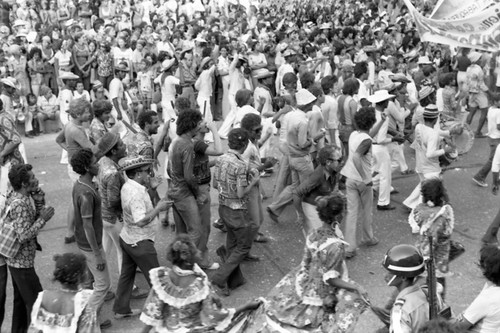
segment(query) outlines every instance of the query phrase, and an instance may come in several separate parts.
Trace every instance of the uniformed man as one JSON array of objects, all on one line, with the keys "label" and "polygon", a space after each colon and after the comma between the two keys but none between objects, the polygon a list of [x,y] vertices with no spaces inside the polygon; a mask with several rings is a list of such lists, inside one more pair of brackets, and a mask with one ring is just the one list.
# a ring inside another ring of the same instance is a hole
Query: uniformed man
[{"label": "uniformed man", "polygon": [[[423,256],[417,248],[411,245],[396,245],[388,251],[383,261],[383,265],[388,272],[386,279],[388,285],[396,287],[398,292],[396,299],[392,307],[390,318],[390,333],[414,333],[418,332],[421,326],[429,321],[429,303],[427,297],[427,286],[423,284],[425,280],[420,276],[425,270],[425,265]],[[438,309],[443,303],[438,294]]]}]

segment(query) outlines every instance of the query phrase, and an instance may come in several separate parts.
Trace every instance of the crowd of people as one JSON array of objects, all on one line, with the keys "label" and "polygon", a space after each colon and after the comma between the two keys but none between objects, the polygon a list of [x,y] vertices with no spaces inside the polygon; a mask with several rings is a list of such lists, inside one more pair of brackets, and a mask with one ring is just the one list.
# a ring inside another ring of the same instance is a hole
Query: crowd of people
[{"label": "crowd of people", "polygon": [[[487,137],[491,155],[471,182],[488,188],[486,177],[492,171],[494,195],[500,186],[500,82],[498,54],[421,42],[408,9],[399,1],[298,2],[186,0],[79,0],[20,0],[10,4],[0,0],[0,163],[0,204],[3,208],[0,243],[0,328],[4,318],[8,270],[14,289],[12,332],[97,332],[113,325],[100,311],[104,303],[113,299],[114,320],[137,316],[144,324],[144,331],[227,332],[352,332],[360,315],[370,307],[390,332],[497,332],[500,325],[500,251],[497,238],[500,213],[485,234],[479,262],[487,284],[473,303],[458,317],[431,321],[429,305],[446,314],[446,279],[450,274],[449,263],[464,251],[462,244],[452,239],[455,214],[441,177],[445,167],[476,138]],[[59,290],[43,290],[34,267],[39,232],[55,213],[47,204],[23,145],[24,136],[29,139],[52,130],[58,131],[57,140],[73,186],[67,214],[66,244],[76,243],[79,251],[55,256],[54,280],[61,284]],[[277,223],[290,205],[296,213],[296,223],[302,230],[306,244],[301,265],[287,274],[268,296],[233,309],[224,308],[219,300],[246,282],[240,267],[247,261],[262,260],[251,251],[254,242],[271,242],[263,227],[266,214]],[[389,302],[381,308],[370,302],[367,291],[348,274],[346,261],[380,243],[372,225],[374,213],[397,209],[391,202],[392,175],[418,175],[420,182],[402,204],[408,215],[408,231],[419,235],[416,245],[401,244],[389,248],[383,262],[387,284],[397,289]],[[158,227],[174,226],[176,237],[166,252],[170,265],[161,267],[154,243]],[[108,260],[116,252],[119,274],[116,292],[112,292]],[[215,249],[208,246],[212,227],[226,232],[226,243]],[[218,216],[211,216],[211,190],[218,193]],[[151,290],[142,290],[134,284],[139,269]],[[274,180],[274,193],[265,193],[261,182],[264,177]],[[425,1],[416,5],[423,14],[431,13],[434,3]],[[146,297],[143,309],[130,308],[130,300]],[[415,169],[405,161],[410,147],[415,153]],[[475,130],[471,129],[475,114],[480,114]],[[263,195],[273,198],[265,208]],[[431,270],[436,279],[425,279]]]}]

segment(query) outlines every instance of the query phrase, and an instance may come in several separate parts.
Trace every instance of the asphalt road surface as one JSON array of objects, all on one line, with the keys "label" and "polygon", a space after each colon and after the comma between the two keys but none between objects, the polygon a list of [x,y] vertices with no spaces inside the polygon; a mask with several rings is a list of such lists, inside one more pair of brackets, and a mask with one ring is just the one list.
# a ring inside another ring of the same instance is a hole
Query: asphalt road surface
[{"label": "asphalt road surface", "polygon": [[[467,252],[452,263],[450,268],[454,275],[447,280],[447,300],[456,315],[464,310],[480,291],[485,281],[477,265],[480,238],[500,208],[499,199],[491,194],[491,188],[481,188],[471,183],[471,178],[488,156],[489,148],[486,139],[477,139],[471,151],[452,165],[452,169],[445,172],[444,179],[455,213],[456,223],[453,238],[463,243]],[[47,204],[55,207],[55,216],[45,227],[38,238],[43,248],[43,252],[37,252],[36,269],[44,289],[58,288],[52,280],[54,254],[78,250],[75,244],[64,245],[67,207],[70,203],[71,185],[66,170],[67,166],[59,163],[61,151],[55,142],[55,133],[32,139],[24,139],[29,161],[34,167],[34,171],[46,193]],[[244,263],[242,269],[248,282],[222,301],[229,307],[238,305],[260,296],[264,297],[285,274],[301,262],[304,240],[301,230],[292,222],[296,219],[290,208],[280,219],[280,223],[275,223],[266,215],[262,230],[272,239],[268,244],[254,243],[252,253],[262,258],[260,262]],[[381,243],[371,248],[361,248],[356,257],[348,261],[350,277],[365,287],[373,304],[383,305],[392,290],[384,284],[384,271],[380,263],[388,248],[399,243],[414,243],[416,239],[407,223],[407,214],[400,204],[419,181],[416,175],[402,176],[397,169],[393,174],[393,186],[400,192],[392,196],[392,202],[397,210],[380,212],[374,208],[374,230]],[[103,332],[137,332],[143,327],[138,318],[114,320],[112,310],[113,300],[103,306],[103,317],[112,319],[113,326]],[[167,227],[159,227],[156,243],[160,264],[166,264],[166,247],[173,238],[173,231]],[[355,332],[373,332],[384,325],[368,310],[360,319]],[[216,229],[212,229],[209,245],[212,258],[216,261],[215,249],[225,241],[225,234]],[[12,287],[9,281],[6,308],[7,312],[1,332],[10,332],[12,313]],[[107,259],[111,272],[112,290],[116,290],[118,276],[116,254],[114,253]],[[266,195],[272,196],[275,174],[268,178],[263,178],[262,182]],[[212,189],[212,221],[217,218],[217,193]],[[415,162],[411,149],[406,147],[408,165],[413,168]],[[144,277],[139,273],[135,282],[142,288],[147,288]],[[140,308],[145,300],[132,301],[132,307]],[[265,199],[265,207],[270,203],[270,199]],[[164,195],[165,187],[159,194]],[[491,184],[491,175],[487,179]]]}]

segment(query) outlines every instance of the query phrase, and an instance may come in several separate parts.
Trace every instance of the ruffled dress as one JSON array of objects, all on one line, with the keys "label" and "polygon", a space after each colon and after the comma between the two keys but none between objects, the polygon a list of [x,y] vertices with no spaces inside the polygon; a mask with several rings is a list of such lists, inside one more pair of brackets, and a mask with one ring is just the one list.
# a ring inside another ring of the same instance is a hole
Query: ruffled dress
[{"label": "ruffled dress", "polygon": [[339,278],[354,283],[347,276],[347,271],[344,258],[346,243],[339,237],[333,229],[322,227],[311,233],[307,239],[304,256],[301,265],[293,270],[280,281],[271,292],[264,304],[252,315],[253,319],[248,319],[245,329],[240,332],[254,332],[273,333],[277,332],[300,333],[304,332],[327,333],[342,333],[353,332],[358,319],[361,314],[367,307],[357,294],[329,285],[327,281],[333,278]]},{"label": "ruffled dress", "polygon": [[171,281],[170,276],[171,268],[165,267],[161,267],[150,270],[150,275],[152,286],[150,293],[144,305],[143,310],[140,316],[140,320],[146,324],[154,327],[156,332],[181,333],[198,333],[225,332],[231,327],[235,310],[224,308],[211,287],[206,274],[195,264],[193,269],[193,273],[196,277],[194,281],[187,287],[180,287],[176,285]]},{"label": "ruffled dress", "polygon": [[64,315],[47,311],[42,305],[44,291],[40,292],[37,299],[34,304],[31,315],[31,323],[30,332],[57,333],[97,333],[101,332],[99,324],[97,319],[97,315],[95,311],[86,307],[93,292],[92,290],[83,290],[76,293],[74,297],[74,313],[66,314]]}]

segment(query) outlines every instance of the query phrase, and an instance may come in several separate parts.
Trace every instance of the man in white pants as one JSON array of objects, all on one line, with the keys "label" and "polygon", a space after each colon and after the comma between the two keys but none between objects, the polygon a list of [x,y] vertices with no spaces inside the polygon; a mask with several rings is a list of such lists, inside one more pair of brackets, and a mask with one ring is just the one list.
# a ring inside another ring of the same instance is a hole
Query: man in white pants
[{"label": "man in white pants", "polygon": [[[210,57],[204,57],[201,62],[199,67],[202,71],[200,75],[195,83],[195,88],[198,92],[197,103],[204,119],[207,123],[211,123],[213,121],[213,117],[211,107],[211,102],[210,102],[213,91],[213,80],[215,69],[216,68],[213,61]],[[205,136],[205,141],[213,142],[213,137],[211,132],[208,132]]]},{"label": "man in white pants", "polygon": [[391,159],[388,145],[394,142],[404,142],[404,138],[397,136],[392,137],[388,134],[389,122],[388,118],[383,117],[389,104],[389,100],[396,96],[389,94],[387,90],[379,90],[367,98],[368,102],[375,104],[376,123],[383,122],[377,134],[374,138],[373,149],[372,147],[374,162],[374,171],[378,173],[376,177],[378,180],[379,185],[377,209],[380,210],[392,210],[396,208],[390,204],[390,197],[392,178]]},{"label": "man in white pants", "polygon": [[124,123],[130,126],[131,125],[130,120],[128,114],[128,105],[130,104],[125,93],[123,83],[122,81],[126,76],[129,72],[129,68],[127,64],[121,61],[115,68],[115,78],[110,82],[109,93],[109,98],[113,105],[112,115],[116,121],[116,125],[121,138],[123,138],[127,133],[129,129]]}]

